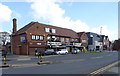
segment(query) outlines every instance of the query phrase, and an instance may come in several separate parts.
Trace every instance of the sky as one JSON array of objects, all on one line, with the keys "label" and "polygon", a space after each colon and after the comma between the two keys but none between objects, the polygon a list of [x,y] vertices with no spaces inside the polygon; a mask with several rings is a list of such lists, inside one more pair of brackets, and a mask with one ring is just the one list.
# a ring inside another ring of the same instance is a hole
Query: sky
[{"label": "sky", "polygon": [[32,21],[38,22],[41,23],[48,24],[65,28],[68,28],[73,30],[77,32],[84,32],[82,31],[89,32],[93,32],[99,34],[100,34],[100,28],[102,32],[101,34],[109,36],[109,39],[112,40],[118,39],[118,2],[83,2],[77,1],[71,0],[73,1],[67,1],[49,0],[41,0],[37,1],[33,0],[28,0],[25,2],[1,2],[0,5],[0,31],[3,31],[12,32],[12,19],[15,18],[17,19],[17,30],[18,30]]}]

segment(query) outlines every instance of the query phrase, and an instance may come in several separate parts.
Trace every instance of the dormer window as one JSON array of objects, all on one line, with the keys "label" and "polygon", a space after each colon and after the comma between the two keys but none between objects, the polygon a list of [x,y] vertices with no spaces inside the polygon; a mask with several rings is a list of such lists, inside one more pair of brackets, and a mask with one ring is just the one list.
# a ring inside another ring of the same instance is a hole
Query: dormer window
[{"label": "dormer window", "polygon": [[55,29],[51,29],[52,34],[53,33],[56,33],[56,30]]},{"label": "dormer window", "polygon": [[45,28],[45,30],[46,32],[50,32],[50,28]]}]

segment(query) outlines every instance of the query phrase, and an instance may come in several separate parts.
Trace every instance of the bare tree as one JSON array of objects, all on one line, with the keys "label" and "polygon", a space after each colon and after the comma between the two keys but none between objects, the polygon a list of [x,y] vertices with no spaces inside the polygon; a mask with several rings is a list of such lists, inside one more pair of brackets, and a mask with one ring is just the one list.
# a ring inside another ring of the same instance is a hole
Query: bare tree
[{"label": "bare tree", "polygon": [[10,42],[10,34],[7,32],[0,32],[0,36],[2,43],[3,46],[6,45],[7,42]]}]

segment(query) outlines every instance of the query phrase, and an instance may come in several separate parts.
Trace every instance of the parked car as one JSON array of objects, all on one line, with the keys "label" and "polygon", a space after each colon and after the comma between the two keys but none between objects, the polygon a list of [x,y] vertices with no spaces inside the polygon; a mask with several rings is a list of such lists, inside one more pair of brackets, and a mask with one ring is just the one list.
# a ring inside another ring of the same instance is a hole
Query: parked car
[{"label": "parked car", "polygon": [[72,54],[76,54],[80,52],[80,50],[76,48],[74,48],[71,52]]},{"label": "parked car", "polygon": [[47,49],[45,52],[46,55],[52,55],[56,54],[55,50],[53,49]]},{"label": "parked car", "polygon": [[56,51],[56,54],[68,54],[68,50],[66,49],[62,49],[58,51]]}]

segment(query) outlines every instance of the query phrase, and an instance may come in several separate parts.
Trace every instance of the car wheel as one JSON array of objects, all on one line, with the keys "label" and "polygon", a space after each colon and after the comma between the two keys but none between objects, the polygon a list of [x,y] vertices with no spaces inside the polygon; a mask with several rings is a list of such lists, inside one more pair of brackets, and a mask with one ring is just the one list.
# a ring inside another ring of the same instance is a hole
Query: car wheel
[{"label": "car wheel", "polygon": [[60,52],[57,54],[60,55]]}]

